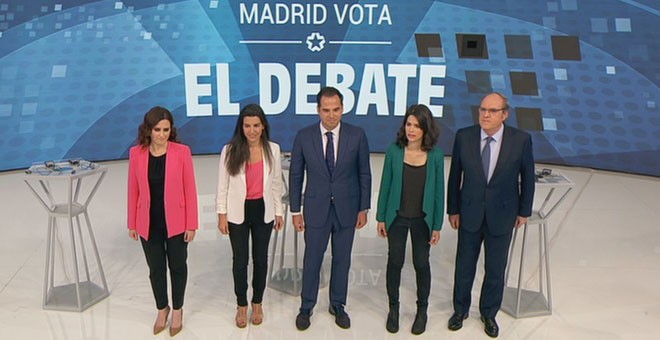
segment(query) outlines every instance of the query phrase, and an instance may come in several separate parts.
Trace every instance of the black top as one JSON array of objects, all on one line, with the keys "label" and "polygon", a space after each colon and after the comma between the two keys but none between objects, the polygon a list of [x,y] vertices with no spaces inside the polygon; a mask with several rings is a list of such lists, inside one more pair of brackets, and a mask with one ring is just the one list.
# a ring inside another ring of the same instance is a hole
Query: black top
[{"label": "black top", "polygon": [[166,167],[166,154],[159,156],[154,156],[149,152],[148,178],[149,180],[150,198],[151,202],[150,209],[150,228],[161,228],[166,229],[164,202],[165,169]]},{"label": "black top", "polygon": [[427,166],[426,163],[420,166],[414,166],[404,163],[403,172],[402,185],[401,202],[400,207],[397,213],[399,216],[409,218],[416,218],[425,217],[425,213],[423,211],[423,200]]}]

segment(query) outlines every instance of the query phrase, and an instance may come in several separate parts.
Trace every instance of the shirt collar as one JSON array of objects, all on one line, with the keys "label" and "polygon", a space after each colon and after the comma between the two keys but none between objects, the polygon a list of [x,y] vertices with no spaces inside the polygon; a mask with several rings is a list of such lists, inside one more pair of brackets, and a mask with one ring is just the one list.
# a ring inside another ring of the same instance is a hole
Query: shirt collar
[{"label": "shirt collar", "polygon": [[320,130],[322,135],[326,135],[324,134],[329,131],[333,133],[333,136],[338,136],[341,125],[341,122],[339,122],[337,126],[332,130],[328,130],[324,127],[322,123],[320,121],[319,126],[320,124]]},{"label": "shirt collar", "polygon": [[[492,137],[494,141],[498,142],[501,141],[503,135],[504,125],[504,123],[497,132],[490,137]],[[481,133],[481,138],[480,140],[482,141],[488,137],[488,134],[482,129],[480,129]]]}]

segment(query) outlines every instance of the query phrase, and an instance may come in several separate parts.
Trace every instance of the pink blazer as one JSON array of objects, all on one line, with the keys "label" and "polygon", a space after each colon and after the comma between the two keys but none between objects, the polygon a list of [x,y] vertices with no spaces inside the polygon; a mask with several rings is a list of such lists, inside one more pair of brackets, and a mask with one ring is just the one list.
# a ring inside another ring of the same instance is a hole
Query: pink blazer
[{"label": "pink blazer", "polygon": [[[198,212],[197,195],[191,151],[188,146],[169,141],[166,160],[164,198],[165,204],[165,217],[169,237],[175,236],[189,230],[198,230]],[[129,156],[128,191],[128,228],[137,231],[141,237],[148,240],[150,223],[150,194],[148,177],[149,149],[138,145],[131,148]]]}]

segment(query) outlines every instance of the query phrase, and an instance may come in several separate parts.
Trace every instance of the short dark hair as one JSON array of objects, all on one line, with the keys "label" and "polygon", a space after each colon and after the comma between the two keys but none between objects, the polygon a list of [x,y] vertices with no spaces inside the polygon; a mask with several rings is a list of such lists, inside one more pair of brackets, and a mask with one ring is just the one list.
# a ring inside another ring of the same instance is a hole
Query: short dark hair
[{"label": "short dark hair", "polygon": [[337,88],[328,86],[321,89],[318,93],[316,99],[317,103],[317,107],[320,107],[321,99],[323,97],[332,97],[336,95],[340,98],[340,102],[343,106],[343,95]]},{"label": "short dark hair", "polygon": [[417,104],[409,107],[405,114],[403,122],[397,134],[396,144],[401,147],[407,146],[408,142],[405,129],[406,129],[406,124],[409,116],[414,116],[418,121],[420,127],[424,133],[422,141],[422,150],[427,151],[432,150],[438,140],[440,129],[429,108],[423,104]]},{"label": "short dark hair", "polygon": [[151,130],[162,120],[167,120],[170,122],[171,126],[169,141],[178,141],[177,136],[177,131],[175,127],[172,113],[164,107],[156,106],[150,109],[144,116],[142,124],[139,126],[138,131],[137,144],[146,147],[150,145],[151,141]]}]

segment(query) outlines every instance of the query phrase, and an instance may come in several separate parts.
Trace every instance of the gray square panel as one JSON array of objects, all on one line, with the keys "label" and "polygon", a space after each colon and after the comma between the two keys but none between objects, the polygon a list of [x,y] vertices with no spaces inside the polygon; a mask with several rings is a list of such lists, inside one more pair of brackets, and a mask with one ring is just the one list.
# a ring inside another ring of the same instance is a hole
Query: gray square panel
[{"label": "gray square panel", "polygon": [[505,35],[505,41],[507,57],[509,58],[526,59],[533,59],[533,54],[530,36],[526,35]]},{"label": "gray square panel", "polygon": [[457,49],[460,58],[488,59],[488,51],[487,47],[486,36],[482,34],[456,34]]},{"label": "gray square panel", "polygon": [[606,33],[608,32],[608,28],[607,19],[605,18],[591,18],[591,28],[592,32],[597,33]]},{"label": "gray square panel", "polygon": [[536,73],[532,72],[510,72],[511,87],[513,94],[520,95],[527,95],[538,96],[538,86],[537,82]]},{"label": "gray square panel", "polygon": [[441,39],[440,34],[415,34],[415,39],[417,48],[417,52],[419,57],[437,57],[442,58],[443,56]]},{"label": "gray square panel", "polygon": [[470,107],[473,120],[474,125],[475,124],[479,124],[479,105],[474,105]]},{"label": "gray square panel", "polygon": [[541,110],[540,108],[536,108],[516,107],[515,109],[517,124],[520,129],[532,131],[543,131],[543,123]]},{"label": "gray square panel", "polygon": [[490,71],[465,71],[466,81],[469,93],[489,93],[493,91],[490,75]]},{"label": "gray square panel", "polygon": [[553,56],[555,60],[570,60],[581,61],[581,54],[579,40],[577,36],[553,36],[551,37]]}]

